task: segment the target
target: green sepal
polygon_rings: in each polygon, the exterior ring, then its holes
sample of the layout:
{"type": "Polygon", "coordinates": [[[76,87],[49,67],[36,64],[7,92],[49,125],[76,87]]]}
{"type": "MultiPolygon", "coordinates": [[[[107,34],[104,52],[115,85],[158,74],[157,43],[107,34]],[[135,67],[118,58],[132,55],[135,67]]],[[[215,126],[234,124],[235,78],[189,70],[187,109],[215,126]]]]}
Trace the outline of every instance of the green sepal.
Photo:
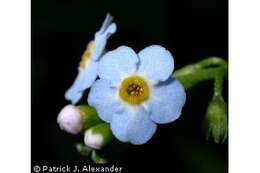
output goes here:
{"type": "Polygon", "coordinates": [[[109,143],[110,142],[111,142],[114,137],[110,128],[110,125],[107,123],[103,123],[96,125],[90,128],[89,131],[90,129],[92,133],[95,134],[99,134],[103,137],[102,146],[103,147],[109,143]]]}
{"type": "Polygon", "coordinates": [[[97,112],[96,112],[95,108],[85,105],[80,105],[78,106],[77,106],[80,111],[80,113],[82,116],[83,127],[82,130],[83,132],[91,127],[103,122],[98,116],[97,112]]]}
{"type": "Polygon", "coordinates": [[[212,137],[215,143],[222,143],[226,140],[227,136],[228,127],[227,114],[227,107],[225,102],[221,95],[214,95],[213,98],[209,104],[207,111],[206,116],[204,120],[203,125],[206,137],[207,141],[208,140],[212,137]]]}

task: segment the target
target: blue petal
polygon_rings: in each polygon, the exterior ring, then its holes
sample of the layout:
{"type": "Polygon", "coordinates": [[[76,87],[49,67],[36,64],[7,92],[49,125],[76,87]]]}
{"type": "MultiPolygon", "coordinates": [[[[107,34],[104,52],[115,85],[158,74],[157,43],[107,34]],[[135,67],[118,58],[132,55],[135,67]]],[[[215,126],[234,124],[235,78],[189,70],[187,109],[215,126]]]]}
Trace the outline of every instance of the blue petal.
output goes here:
{"type": "Polygon", "coordinates": [[[172,73],[174,68],[174,61],[172,56],[171,53],[164,48],[160,46],[156,45],[152,45],[152,46],[147,47],[138,53],[138,55],[140,59],[140,65],[138,69],[138,73],[144,76],[148,79],[152,81],[151,82],[155,84],[159,82],[159,81],[163,81],[167,80],[172,73]]]}
{"type": "Polygon", "coordinates": [[[149,103],[148,103],[151,110],[151,118],[154,122],[163,124],[171,122],[177,119],[178,119],[181,114],[181,112],[186,100],[186,94],[184,89],[181,83],[177,80],[170,79],[159,85],[155,86],[151,94],[151,97],[149,103]]]}
{"type": "Polygon", "coordinates": [[[120,104],[119,100],[117,96],[117,92],[115,88],[110,87],[110,85],[109,81],[102,79],[98,80],[92,85],[90,92],[88,96],[88,104],[91,106],[95,107],[98,114],[101,119],[107,122],[110,122],[111,120],[112,115],[120,109],[120,104]]]}
{"type": "Polygon", "coordinates": [[[97,33],[104,33],[106,29],[107,27],[108,29],[108,27],[111,23],[113,19],[113,17],[108,13],[106,16],[105,20],[104,20],[100,29],[97,33]]]}
{"type": "Polygon", "coordinates": [[[80,92],[74,89],[75,88],[70,88],[65,94],[66,101],[67,100],[71,101],[72,104],[76,104],[81,98],[83,96],[83,92],[80,92]]]}
{"type": "Polygon", "coordinates": [[[107,43],[107,41],[111,35],[115,33],[117,28],[115,23],[113,23],[103,32],[105,33],[96,33],[95,35],[94,44],[95,48],[94,46],[94,52],[93,50],[92,57],[90,57],[94,60],[98,60],[101,56],[104,51],[105,47],[107,43]]]}
{"type": "Polygon", "coordinates": [[[143,144],[145,143],[152,137],[156,130],[157,125],[150,119],[149,115],[144,109],[140,107],[135,109],[135,108],[126,107],[123,112],[118,113],[114,114],[112,120],[111,125],[111,129],[113,133],[116,138],[123,142],[129,142],[136,145],[143,144]]]}
{"type": "Polygon", "coordinates": [[[109,80],[113,86],[119,84],[120,80],[127,75],[132,74],[136,71],[136,67],[139,60],[135,52],[129,47],[125,46],[122,46],[112,51],[107,52],[102,58],[100,61],[99,65],[98,72],[100,78],[109,80]]]}
{"type": "Polygon", "coordinates": [[[78,102],[81,98],[85,89],[89,88],[94,82],[97,77],[97,75],[98,63],[95,61],[89,60],[86,65],[84,69],[79,71],[79,72],[72,86],[66,91],[65,96],[66,99],[71,101],[74,104],[78,102]]]}
{"type": "Polygon", "coordinates": [[[107,41],[111,35],[115,33],[117,29],[117,27],[115,23],[112,23],[113,17],[109,14],[108,13],[99,31],[95,33],[95,37],[94,41],[95,47],[92,55],[92,59],[95,60],[99,59],[105,48],[107,41]]]}

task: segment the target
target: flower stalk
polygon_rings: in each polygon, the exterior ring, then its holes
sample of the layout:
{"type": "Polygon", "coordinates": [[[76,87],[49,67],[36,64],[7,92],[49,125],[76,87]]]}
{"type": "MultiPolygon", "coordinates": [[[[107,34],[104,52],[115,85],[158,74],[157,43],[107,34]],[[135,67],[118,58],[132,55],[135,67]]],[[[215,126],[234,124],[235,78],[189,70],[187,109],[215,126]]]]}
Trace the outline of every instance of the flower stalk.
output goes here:
{"type": "Polygon", "coordinates": [[[192,87],[201,82],[218,78],[223,79],[227,74],[227,62],[224,60],[220,58],[216,57],[210,57],[199,62],[188,65],[182,68],[177,70],[173,73],[173,77],[181,81],[187,91],[188,90],[192,88],[192,87]]]}
{"type": "Polygon", "coordinates": [[[196,63],[188,65],[176,71],[173,75],[173,77],[181,81],[187,91],[195,85],[201,82],[209,80],[214,80],[214,84],[213,97],[208,106],[205,118],[203,124],[203,126],[206,138],[208,140],[212,137],[215,143],[222,143],[226,140],[227,134],[228,125],[227,120],[227,107],[222,95],[224,78],[226,77],[228,68],[227,67],[227,62],[221,58],[215,57],[211,57],[196,63]]]}

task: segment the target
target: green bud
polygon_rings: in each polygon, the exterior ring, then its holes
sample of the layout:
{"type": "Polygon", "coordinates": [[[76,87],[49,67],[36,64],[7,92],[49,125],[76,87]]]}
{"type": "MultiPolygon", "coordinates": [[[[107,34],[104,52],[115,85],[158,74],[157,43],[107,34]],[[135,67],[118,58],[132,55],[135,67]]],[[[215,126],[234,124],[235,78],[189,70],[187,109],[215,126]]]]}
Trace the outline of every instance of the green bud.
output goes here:
{"type": "Polygon", "coordinates": [[[85,145],[91,148],[96,149],[100,149],[104,147],[107,144],[113,139],[113,135],[110,129],[110,125],[107,123],[101,123],[86,130],[84,137],[84,141],[85,145]]]}
{"type": "Polygon", "coordinates": [[[223,143],[225,140],[227,136],[227,131],[228,127],[227,120],[227,111],[226,104],[224,100],[221,95],[214,95],[213,98],[209,104],[207,111],[206,116],[204,120],[204,128],[206,135],[207,140],[209,140],[212,135],[213,138],[215,143],[223,143]]]}
{"type": "Polygon", "coordinates": [[[91,159],[92,159],[94,163],[99,164],[104,164],[108,163],[107,159],[106,159],[98,154],[97,151],[93,150],[91,154],[91,159]]]}
{"type": "Polygon", "coordinates": [[[83,155],[87,156],[91,153],[92,149],[81,143],[77,143],[79,144],[76,144],[76,148],[79,153],[83,155]]]}
{"type": "Polygon", "coordinates": [[[82,121],[83,125],[82,130],[83,132],[87,129],[98,124],[102,122],[103,121],[99,118],[97,113],[95,109],[92,107],[85,105],[80,105],[76,107],[79,109],[79,110],[82,117],[82,121]]]}

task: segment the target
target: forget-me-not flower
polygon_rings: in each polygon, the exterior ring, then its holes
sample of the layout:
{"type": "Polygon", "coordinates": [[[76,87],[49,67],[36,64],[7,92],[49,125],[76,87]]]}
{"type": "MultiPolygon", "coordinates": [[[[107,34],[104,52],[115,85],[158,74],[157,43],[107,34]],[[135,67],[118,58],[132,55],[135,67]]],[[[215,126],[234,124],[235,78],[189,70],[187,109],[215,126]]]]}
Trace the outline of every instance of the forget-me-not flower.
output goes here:
{"type": "Polygon", "coordinates": [[[171,77],[174,67],[174,61],[171,53],[161,46],[153,45],[144,49],[137,54],[129,47],[125,46],[122,46],[105,54],[99,63],[98,74],[100,78],[93,84],[89,94],[88,101],[89,105],[94,106],[96,109],[101,119],[109,123],[114,136],[122,142],[129,142],[133,144],[142,144],[147,142],[152,137],[156,130],[156,123],[162,124],[171,122],[179,118],[186,99],[185,91],[181,83],[171,77]]]}
{"type": "Polygon", "coordinates": [[[112,34],[115,33],[117,28],[115,23],[111,23],[113,18],[108,13],[99,31],[95,33],[95,37],[93,41],[89,42],[80,62],[79,65],[78,71],[79,71],[77,76],[72,86],[66,91],[65,96],[66,99],[71,101],[74,104],[78,102],[82,96],[85,89],[89,88],[94,82],[96,80],[97,76],[98,67],[98,63],[102,54],[103,54],[107,41],[112,34]]]}

